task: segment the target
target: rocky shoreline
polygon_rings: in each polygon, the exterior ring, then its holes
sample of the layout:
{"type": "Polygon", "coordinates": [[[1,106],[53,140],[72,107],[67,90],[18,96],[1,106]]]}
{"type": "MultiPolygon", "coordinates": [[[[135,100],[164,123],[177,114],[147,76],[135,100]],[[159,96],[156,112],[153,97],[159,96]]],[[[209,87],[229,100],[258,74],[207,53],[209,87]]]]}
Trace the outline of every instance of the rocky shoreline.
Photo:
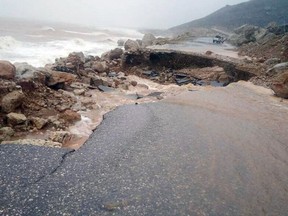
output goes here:
{"type": "Polygon", "coordinates": [[[164,39],[156,39],[152,34],[144,35],[143,41],[135,41],[129,40],[125,42],[118,41],[119,45],[123,45],[125,50],[118,48],[105,53],[101,57],[93,56],[85,56],[81,52],[69,54],[67,58],[56,59],[54,64],[48,65],[42,68],[35,68],[25,63],[18,63],[12,64],[6,61],[0,61],[0,144],[28,144],[52,147],[66,147],[76,149],[82,145],[101,122],[104,114],[112,110],[119,105],[158,101],[170,95],[175,95],[184,91],[196,89],[204,85],[224,86],[240,80],[251,80],[258,84],[265,85],[272,88],[279,97],[287,98],[287,63],[268,65],[267,62],[235,59],[216,55],[209,51],[204,55],[193,53],[170,51],[158,51],[145,48],[156,43],[163,43],[164,39]]]}

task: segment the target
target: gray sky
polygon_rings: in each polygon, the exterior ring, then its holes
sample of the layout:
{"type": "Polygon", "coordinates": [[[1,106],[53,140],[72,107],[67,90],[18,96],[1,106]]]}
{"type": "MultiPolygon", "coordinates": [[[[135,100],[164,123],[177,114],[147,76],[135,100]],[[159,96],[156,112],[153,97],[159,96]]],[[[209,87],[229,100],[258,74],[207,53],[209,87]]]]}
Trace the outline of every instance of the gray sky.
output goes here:
{"type": "Polygon", "coordinates": [[[15,17],[42,20],[66,22],[104,27],[134,27],[157,28],[168,28],[203,17],[228,4],[231,5],[246,1],[248,0],[0,0],[0,17],[15,17]]]}

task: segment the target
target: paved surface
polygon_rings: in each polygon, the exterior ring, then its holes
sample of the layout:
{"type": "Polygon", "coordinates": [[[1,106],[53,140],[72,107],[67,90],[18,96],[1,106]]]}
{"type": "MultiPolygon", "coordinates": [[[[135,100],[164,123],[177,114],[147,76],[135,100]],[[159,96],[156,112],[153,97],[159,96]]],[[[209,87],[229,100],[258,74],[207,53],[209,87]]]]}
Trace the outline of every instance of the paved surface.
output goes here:
{"type": "Polygon", "coordinates": [[[287,215],[288,209],[288,114],[288,103],[273,98],[265,93],[255,91],[242,85],[234,84],[226,88],[219,88],[211,90],[189,92],[172,99],[158,103],[138,105],[124,106],[109,114],[90,139],[80,150],[73,152],[64,150],[27,146],[4,145],[0,147],[1,166],[0,171],[0,215],[202,215],[287,215]]]}

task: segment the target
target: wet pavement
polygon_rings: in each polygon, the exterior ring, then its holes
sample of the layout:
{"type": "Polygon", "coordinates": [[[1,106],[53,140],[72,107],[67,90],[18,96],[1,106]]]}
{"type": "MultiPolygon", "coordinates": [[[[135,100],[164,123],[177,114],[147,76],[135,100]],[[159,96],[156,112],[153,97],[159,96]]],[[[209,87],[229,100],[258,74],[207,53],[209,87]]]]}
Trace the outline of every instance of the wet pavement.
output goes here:
{"type": "Polygon", "coordinates": [[[202,87],[156,103],[123,106],[109,113],[87,142],[77,151],[30,146],[1,145],[0,150],[1,163],[0,174],[0,215],[287,215],[288,209],[288,116],[288,103],[272,96],[271,91],[242,82],[232,84],[224,88],[202,87]]]}

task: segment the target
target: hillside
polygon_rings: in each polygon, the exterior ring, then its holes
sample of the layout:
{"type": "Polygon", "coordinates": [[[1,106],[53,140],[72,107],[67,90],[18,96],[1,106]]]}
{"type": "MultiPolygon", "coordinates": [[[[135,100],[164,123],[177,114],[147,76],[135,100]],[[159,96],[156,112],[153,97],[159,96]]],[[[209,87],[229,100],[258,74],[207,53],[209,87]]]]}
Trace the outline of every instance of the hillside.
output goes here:
{"type": "Polygon", "coordinates": [[[179,33],[189,31],[195,28],[203,27],[206,28],[216,27],[220,27],[231,30],[244,24],[250,24],[263,27],[271,22],[275,22],[280,25],[288,24],[288,0],[250,0],[250,1],[231,6],[228,5],[209,15],[203,18],[186,23],[169,29],[172,33],[179,33]]]}

